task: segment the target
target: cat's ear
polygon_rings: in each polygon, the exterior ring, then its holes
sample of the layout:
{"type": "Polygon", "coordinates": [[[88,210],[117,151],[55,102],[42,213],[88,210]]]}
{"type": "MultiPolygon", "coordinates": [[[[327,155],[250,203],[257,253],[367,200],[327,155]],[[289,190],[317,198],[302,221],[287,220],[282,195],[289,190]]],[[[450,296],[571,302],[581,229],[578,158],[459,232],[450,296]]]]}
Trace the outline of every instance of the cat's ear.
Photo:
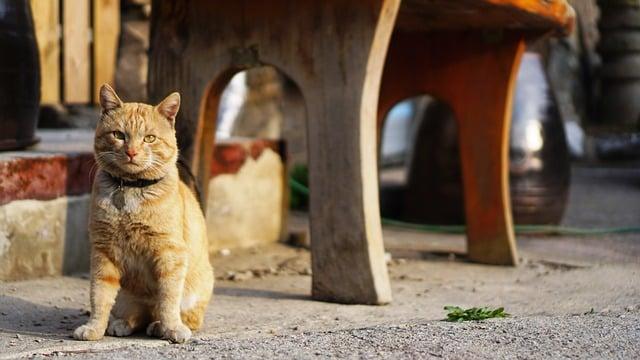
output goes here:
{"type": "Polygon", "coordinates": [[[110,85],[105,83],[101,86],[100,91],[100,103],[103,110],[106,111],[115,109],[121,107],[123,103],[118,96],[115,91],[110,85]]]}
{"type": "Polygon", "coordinates": [[[179,93],[175,92],[169,95],[162,101],[156,106],[157,111],[163,116],[170,120],[173,123],[175,123],[175,118],[179,110],[181,98],[179,93]]]}

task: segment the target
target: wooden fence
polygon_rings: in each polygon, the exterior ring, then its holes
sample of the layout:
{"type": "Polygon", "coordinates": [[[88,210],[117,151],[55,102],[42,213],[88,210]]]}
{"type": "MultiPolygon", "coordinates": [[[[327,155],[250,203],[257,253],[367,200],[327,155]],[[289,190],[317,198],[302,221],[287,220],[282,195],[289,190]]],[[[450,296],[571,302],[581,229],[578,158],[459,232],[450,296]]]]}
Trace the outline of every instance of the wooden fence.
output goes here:
{"type": "Polygon", "coordinates": [[[102,83],[113,83],[117,55],[118,39],[120,31],[120,0],[30,0],[40,55],[41,79],[41,103],[46,104],[83,104],[98,101],[97,91],[102,83]]]}

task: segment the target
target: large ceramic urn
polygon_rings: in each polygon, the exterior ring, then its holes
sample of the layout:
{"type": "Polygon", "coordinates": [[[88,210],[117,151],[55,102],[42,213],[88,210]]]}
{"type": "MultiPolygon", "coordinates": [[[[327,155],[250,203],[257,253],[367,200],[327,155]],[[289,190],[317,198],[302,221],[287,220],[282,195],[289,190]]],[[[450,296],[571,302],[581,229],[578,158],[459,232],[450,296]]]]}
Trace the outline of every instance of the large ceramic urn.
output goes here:
{"type": "Polygon", "coordinates": [[[40,73],[38,52],[29,1],[25,0],[0,0],[0,150],[12,150],[27,147],[38,141],[35,135],[38,116],[40,96],[40,73]]]}

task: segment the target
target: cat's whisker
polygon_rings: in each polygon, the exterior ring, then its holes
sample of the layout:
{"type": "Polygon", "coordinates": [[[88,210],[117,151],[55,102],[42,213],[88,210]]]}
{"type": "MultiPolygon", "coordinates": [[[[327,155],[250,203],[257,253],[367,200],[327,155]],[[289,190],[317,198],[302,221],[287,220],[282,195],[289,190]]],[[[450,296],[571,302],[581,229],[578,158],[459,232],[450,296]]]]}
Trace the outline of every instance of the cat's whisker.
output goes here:
{"type": "Polygon", "coordinates": [[[94,161],[94,162],[91,167],[89,173],[89,179],[93,179],[94,178],[97,171],[99,167],[98,163],[94,161]]]}
{"type": "Polygon", "coordinates": [[[108,197],[110,198],[114,197],[113,196],[119,189],[117,186],[114,190],[109,193],[108,197]]]}

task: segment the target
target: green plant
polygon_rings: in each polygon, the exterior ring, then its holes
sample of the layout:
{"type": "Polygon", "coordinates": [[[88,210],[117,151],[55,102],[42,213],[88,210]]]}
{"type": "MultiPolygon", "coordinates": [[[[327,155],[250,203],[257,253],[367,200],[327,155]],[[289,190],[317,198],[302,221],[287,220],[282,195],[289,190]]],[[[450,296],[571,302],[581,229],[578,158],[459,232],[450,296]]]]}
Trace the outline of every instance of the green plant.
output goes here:
{"type": "Polygon", "coordinates": [[[493,310],[487,307],[479,308],[475,307],[467,309],[463,309],[457,306],[445,306],[444,309],[448,311],[446,320],[452,322],[472,321],[476,321],[483,320],[491,318],[503,318],[511,315],[505,312],[503,307],[501,307],[493,310]]]}
{"type": "Polygon", "coordinates": [[[308,206],[308,169],[306,165],[299,164],[295,164],[290,173],[290,208],[300,210],[305,210],[308,206]]]}

